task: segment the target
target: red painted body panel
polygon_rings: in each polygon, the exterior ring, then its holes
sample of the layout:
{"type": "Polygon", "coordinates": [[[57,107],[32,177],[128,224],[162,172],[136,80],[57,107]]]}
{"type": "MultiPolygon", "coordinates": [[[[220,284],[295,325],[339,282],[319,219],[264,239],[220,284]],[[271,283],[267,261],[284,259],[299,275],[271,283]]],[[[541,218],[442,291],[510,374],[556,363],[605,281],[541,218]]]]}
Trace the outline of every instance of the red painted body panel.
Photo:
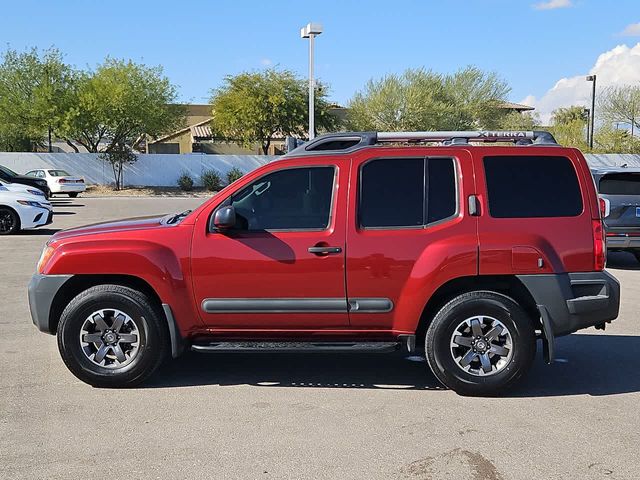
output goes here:
{"type": "MultiPolygon", "coordinates": [[[[349,297],[386,297],[393,301],[394,309],[387,313],[350,313],[351,326],[355,328],[400,330],[414,332],[426,302],[437,288],[448,281],[461,276],[477,275],[477,226],[478,218],[467,215],[467,196],[475,191],[472,159],[470,154],[463,149],[421,148],[384,148],[384,156],[399,157],[414,157],[443,156],[455,159],[458,178],[458,214],[452,219],[424,228],[360,229],[355,218],[357,198],[357,178],[362,164],[381,155],[379,150],[368,150],[355,155],[352,167],[352,186],[349,197],[349,218],[347,230],[347,288],[349,297]],[[462,171],[472,173],[463,176],[462,171]]],[[[388,199],[397,202],[402,209],[402,199],[388,199]]]]}
{"type": "MultiPolygon", "coordinates": [[[[582,155],[576,156],[576,150],[554,147],[541,147],[535,146],[535,155],[566,156],[571,160],[578,176],[584,208],[582,214],[576,217],[536,218],[525,218],[519,219],[491,217],[487,208],[486,181],[482,157],[501,155],[522,155],[522,147],[480,147],[473,150],[477,187],[481,203],[481,214],[479,228],[480,254],[480,262],[479,274],[484,275],[492,275],[528,273],[551,273],[593,271],[593,237],[591,220],[593,215],[593,200],[596,196],[590,172],[582,155]],[[542,268],[527,269],[513,268],[518,265],[517,251],[514,263],[514,248],[526,247],[532,247],[539,252],[543,261],[542,268]]],[[[595,204],[596,218],[600,218],[595,204]]]]}
{"type": "MultiPolygon", "coordinates": [[[[163,302],[170,305],[183,337],[205,336],[257,338],[382,338],[415,331],[426,302],[438,288],[453,279],[476,275],[592,271],[594,250],[591,219],[599,217],[595,188],[584,157],[577,150],[554,147],[473,147],[377,147],[363,149],[349,155],[328,155],[286,159],[266,164],[223,190],[175,225],[167,225],[158,218],[146,218],[88,226],[57,233],[49,243],[55,249],[41,274],[119,274],[139,277],[152,287],[163,302]],[[370,158],[439,156],[456,159],[458,188],[458,212],[453,218],[424,228],[365,230],[358,227],[356,214],[359,167],[370,158]],[[269,232],[224,234],[207,232],[209,217],[226,198],[263,175],[279,169],[306,165],[336,165],[337,173],[330,226],[326,231],[269,232]],[[533,153],[569,156],[578,172],[585,209],[580,216],[571,218],[519,219],[491,219],[486,208],[486,185],[481,157],[488,155],[533,153]],[[390,298],[395,308],[385,313],[228,313],[204,314],[200,305],[205,298],[274,298],[390,298]],[[306,249],[321,242],[344,249],[342,254],[319,257],[309,253],[306,249]],[[474,193],[480,200],[481,216],[469,216],[467,199],[474,193]]],[[[388,199],[397,202],[401,209],[402,199],[388,199]]]]}
{"type": "MultiPolygon", "coordinates": [[[[191,263],[196,307],[206,298],[345,298],[345,230],[347,193],[349,184],[349,160],[341,157],[278,161],[266,170],[319,165],[333,165],[337,170],[329,229],[322,231],[294,231],[207,233],[207,225],[211,214],[219,204],[230,196],[220,193],[208,208],[199,213],[195,222],[191,263]],[[319,244],[341,247],[343,253],[321,257],[308,252],[308,248],[319,244]]],[[[348,327],[349,323],[347,313],[205,313],[200,310],[205,326],[222,328],[301,328],[316,329],[348,327]]],[[[261,171],[237,184],[239,189],[261,176],[261,171]]]]}

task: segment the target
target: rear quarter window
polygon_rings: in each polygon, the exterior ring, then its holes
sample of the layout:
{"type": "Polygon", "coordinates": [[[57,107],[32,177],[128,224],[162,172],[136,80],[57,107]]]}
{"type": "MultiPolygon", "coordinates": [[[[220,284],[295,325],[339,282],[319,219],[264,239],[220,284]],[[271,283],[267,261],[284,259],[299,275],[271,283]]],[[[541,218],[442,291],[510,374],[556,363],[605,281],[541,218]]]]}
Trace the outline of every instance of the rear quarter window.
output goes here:
{"type": "Polygon", "coordinates": [[[528,218],[551,217],[567,217],[579,215],[583,209],[582,195],[575,169],[568,158],[560,156],[490,156],[483,158],[488,192],[488,203],[490,216],[497,218],[528,218]]]}
{"type": "Polygon", "coordinates": [[[616,173],[614,174],[606,174],[600,179],[598,189],[599,189],[599,193],[609,195],[640,195],[640,173],[616,173]]]}

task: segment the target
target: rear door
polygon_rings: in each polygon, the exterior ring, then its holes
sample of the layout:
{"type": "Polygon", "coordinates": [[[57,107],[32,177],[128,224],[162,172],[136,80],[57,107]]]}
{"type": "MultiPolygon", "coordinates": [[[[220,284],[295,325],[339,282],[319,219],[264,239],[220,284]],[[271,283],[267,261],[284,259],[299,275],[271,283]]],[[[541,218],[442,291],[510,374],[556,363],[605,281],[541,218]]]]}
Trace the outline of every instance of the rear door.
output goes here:
{"type": "Polygon", "coordinates": [[[413,333],[427,300],[439,286],[454,278],[477,274],[477,218],[467,213],[468,196],[475,193],[472,160],[468,151],[451,148],[430,149],[424,148],[370,149],[355,156],[352,166],[352,186],[349,196],[349,217],[347,225],[347,291],[350,321],[353,328],[368,329],[373,334],[396,333],[413,333]]]}

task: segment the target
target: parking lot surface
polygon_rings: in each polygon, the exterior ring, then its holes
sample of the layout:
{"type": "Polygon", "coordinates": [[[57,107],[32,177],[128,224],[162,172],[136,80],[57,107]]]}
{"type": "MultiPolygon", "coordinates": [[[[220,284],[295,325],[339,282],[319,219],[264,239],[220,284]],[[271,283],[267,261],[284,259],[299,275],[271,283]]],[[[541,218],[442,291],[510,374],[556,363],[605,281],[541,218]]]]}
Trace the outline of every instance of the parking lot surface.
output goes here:
{"type": "Polygon", "coordinates": [[[27,301],[27,285],[44,243],[55,230],[115,218],[182,211],[203,202],[196,198],[54,198],[55,221],[49,228],[0,239],[0,475],[1,479],[144,478],[412,479],[639,479],[640,411],[640,266],[630,254],[610,254],[609,269],[622,283],[621,316],[603,332],[591,329],[558,340],[558,361],[549,367],[539,358],[526,380],[505,398],[464,398],[440,387],[423,360],[398,353],[393,355],[187,354],[171,363],[140,388],[125,390],[94,389],[73,377],[60,359],[54,337],[38,332],[31,322],[27,301]]]}

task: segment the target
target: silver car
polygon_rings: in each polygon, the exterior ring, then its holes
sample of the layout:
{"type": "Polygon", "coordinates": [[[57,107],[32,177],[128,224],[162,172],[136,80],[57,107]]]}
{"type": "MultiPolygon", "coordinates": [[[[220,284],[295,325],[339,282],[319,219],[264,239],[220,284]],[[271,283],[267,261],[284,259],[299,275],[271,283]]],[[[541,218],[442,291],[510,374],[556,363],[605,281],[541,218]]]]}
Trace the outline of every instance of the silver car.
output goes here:
{"type": "Polygon", "coordinates": [[[640,168],[610,167],[592,168],[592,172],[599,195],[605,202],[604,220],[608,251],[630,251],[640,262],[640,168]]]}

